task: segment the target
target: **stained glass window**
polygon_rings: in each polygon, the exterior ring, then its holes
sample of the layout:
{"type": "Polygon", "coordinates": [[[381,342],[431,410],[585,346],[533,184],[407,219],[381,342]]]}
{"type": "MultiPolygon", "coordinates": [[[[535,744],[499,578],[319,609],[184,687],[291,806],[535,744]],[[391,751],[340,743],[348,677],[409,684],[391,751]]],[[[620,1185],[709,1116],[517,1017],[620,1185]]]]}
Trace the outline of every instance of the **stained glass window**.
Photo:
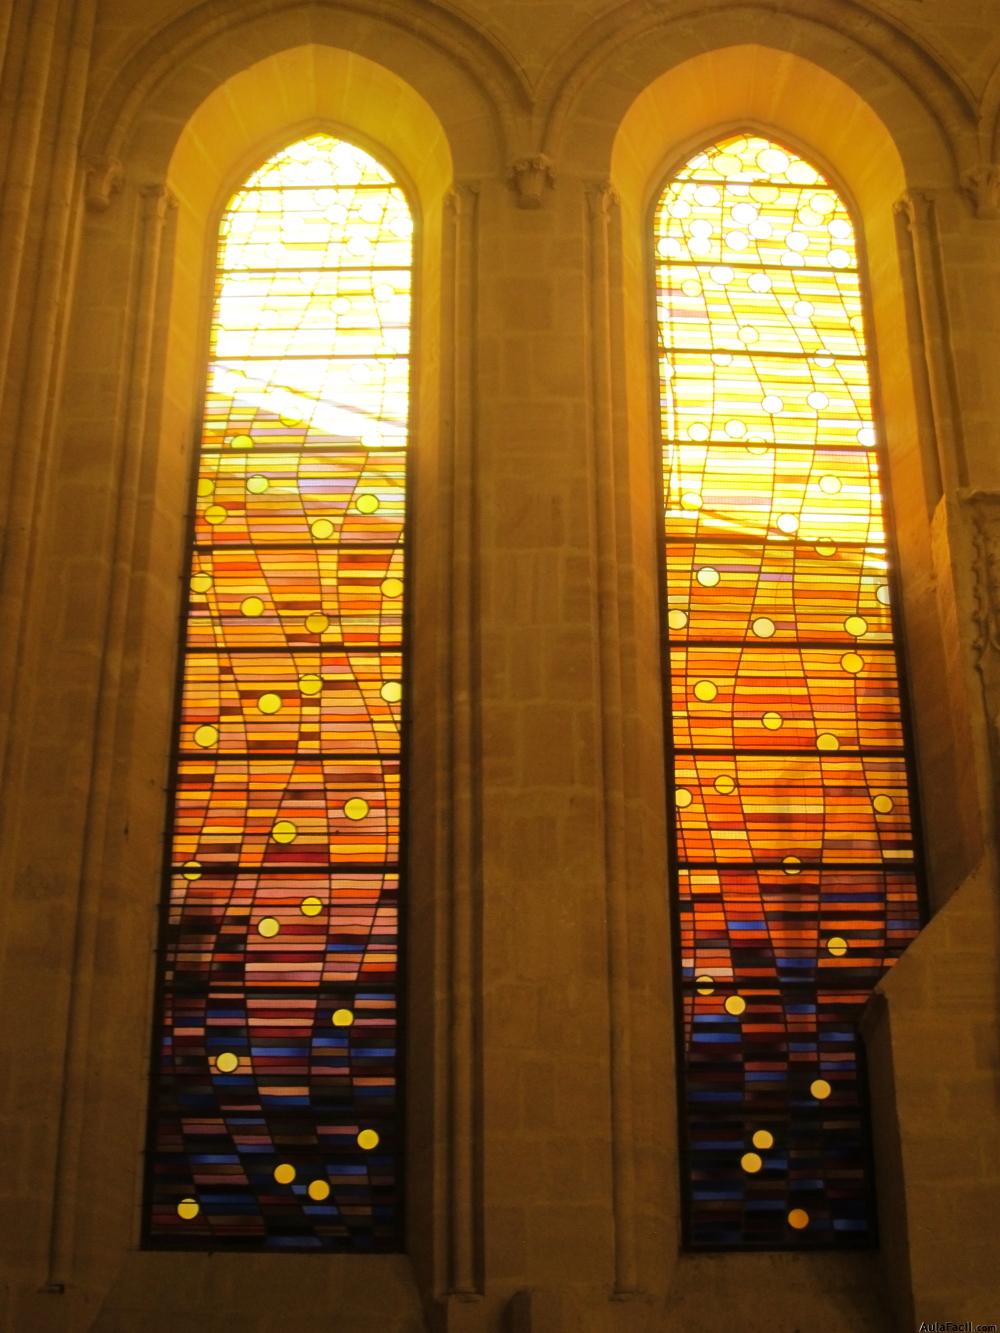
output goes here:
{"type": "Polygon", "coordinates": [[[858,1017],[874,985],[918,931],[919,915],[911,791],[896,658],[882,498],[854,228],[841,196],[811,164],[774,142],[740,134],[695,155],[659,197],[655,220],[665,532],[668,701],[672,717],[675,894],[684,1032],[683,1124],[687,1242],[699,1248],[853,1246],[872,1241],[873,1213],[858,1017]]]}
{"type": "Polygon", "coordinates": [[[396,1028],[403,610],[403,550],[412,220],[403,192],[380,163],[348,142],[315,133],[271,157],[236,193],[222,217],[191,556],[152,1097],[146,1228],[149,1244],[172,1247],[384,1250],[398,1248],[400,1237],[396,1028]]]}

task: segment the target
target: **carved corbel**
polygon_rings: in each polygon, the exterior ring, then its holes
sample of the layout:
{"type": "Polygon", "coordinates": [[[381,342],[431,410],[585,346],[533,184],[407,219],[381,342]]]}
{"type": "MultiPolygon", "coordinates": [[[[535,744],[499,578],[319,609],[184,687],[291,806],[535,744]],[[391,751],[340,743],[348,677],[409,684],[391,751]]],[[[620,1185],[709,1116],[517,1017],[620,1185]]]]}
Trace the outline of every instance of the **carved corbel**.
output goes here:
{"type": "Polygon", "coordinates": [[[512,165],[509,176],[509,181],[516,194],[519,207],[526,208],[541,208],[546,188],[552,188],[554,184],[554,174],[551,160],[545,153],[518,159],[512,165]]]}
{"type": "Polygon", "coordinates": [[[124,182],[124,167],[118,158],[108,157],[89,161],[86,165],[85,192],[86,204],[91,211],[102,212],[108,209],[114,196],[122,190],[124,182]]]}
{"type": "Polygon", "coordinates": [[[962,178],[962,188],[971,202],[977,218],[991,220],[1000,217],[1000,164],[982,164],[967,171],[962,178]]]}

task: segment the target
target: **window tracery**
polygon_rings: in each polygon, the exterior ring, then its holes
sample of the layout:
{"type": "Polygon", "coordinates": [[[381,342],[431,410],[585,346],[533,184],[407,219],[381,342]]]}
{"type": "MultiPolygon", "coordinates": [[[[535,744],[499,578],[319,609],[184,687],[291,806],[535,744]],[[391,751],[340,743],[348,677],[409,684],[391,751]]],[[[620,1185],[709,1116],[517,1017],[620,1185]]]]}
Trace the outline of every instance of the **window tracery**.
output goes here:
{"type": "Polygon", "coordinates": [[[348,142],[317,132],[283,149],[251,175],[222,215],[189,579],[151,1110],[146,1232],[149,1244],[180,1248],[397,1249],[400,1237],[397,1018],[400,777],[403,688],[404,521],[413,221],[403,192],[379,161],[348,142]]]}
{"type": "Polygon", "coordinates": [[[912,787],[891,604],[891,581],[854,228],[843,199],[815,167],[788,149],[752,133],[727,138],[692,157],[663,190],[655,214],[665,534],[667,672],[672,734],[675,892],[684,1034],[683,1122],[687,1241],[700,1248],[856,1246],[874,1238],[868,1136],[858,1019],[873,986],[916,934],[920,917],[912,787]]]}

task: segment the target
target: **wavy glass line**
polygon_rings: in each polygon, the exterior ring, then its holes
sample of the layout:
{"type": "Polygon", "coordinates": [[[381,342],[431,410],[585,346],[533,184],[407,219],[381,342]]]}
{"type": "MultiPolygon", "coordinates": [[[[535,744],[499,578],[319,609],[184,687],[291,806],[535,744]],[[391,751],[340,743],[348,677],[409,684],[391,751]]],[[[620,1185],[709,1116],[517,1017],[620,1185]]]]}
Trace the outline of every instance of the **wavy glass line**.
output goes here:
{"type": "Polygon", "coordinates": [[[400,1244],[397,1020],[399,843],[405,495],[412,220],[403,193],[379,162],[349,143],[316,133],[279,152],[245,181],[222,218],[190,572],[166,911],[164,921],[146,1216],[147,1242],[160,1247],[392,1251],[400,1244]]]}
{"type": "Polygon", "coordinates": [[[917,932],[920,921],[911,809],[911,778],[900,700],[881,492],[854,230],[843,200],[812,165],[767,139],[740,134],[695,155],[665,188],[654,215],[660,357],[669,692],[673,738],[676,892],[685,1052],[683,1116],[687,1241],[696,1248],[838,1247],[871,1244],[874,1226],[866,1105],[857,1021],[872,988],[917,932]]]}

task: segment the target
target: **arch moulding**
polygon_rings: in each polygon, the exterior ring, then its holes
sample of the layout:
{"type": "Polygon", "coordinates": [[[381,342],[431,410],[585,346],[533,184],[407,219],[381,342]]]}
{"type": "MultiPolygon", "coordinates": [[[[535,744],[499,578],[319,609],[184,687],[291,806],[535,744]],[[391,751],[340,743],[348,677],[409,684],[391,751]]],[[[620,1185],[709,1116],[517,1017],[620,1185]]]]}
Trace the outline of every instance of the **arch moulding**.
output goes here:
{"type": "MultiPolygon", "coordinates": [[[[907,179],[938,185],[957,185],[956,175],[978,165],[975,106],[970,93],[912,38],[859,4],[801,0],[775,7],[710,0],[693,8],[678,5],[654,12],[640,0],[633,0],[590,26],[548,69],[538,90],[538,101],[547,107],[542,148],[558,160],[583,150],[587,156],[580,169],[594,174],[603,171],[619,126],[633,100],[662,73],[725,46],[752,44],[810,62],[842,81],[881,118],[907,164],[907,179]]],[[[780,86],[785,72],[776,64],[773,74],[780,86]]],[[[677,104],[671,110],[683,114],[684,108],[677,104]]]]}
{"type": "Polygon", "coordinates": [[[229,78],[257,62],[293,48],[309,45],[341,49],[385,66],[431,105],[453,143],[457,172],[463,176],[483,175],[509,158],[522,139],[521,126],[529,99],[527,80],[514,59],[491,37],[439,5],[347,0],[332,6],[289,0],[277,7],[262,0],[227,0],[221,5],[204,3],[161,28],[126,60],[105,94],[91,110],[82,139],[82,155],[92,169],[93,204],[100,208],[120,185],[121,163],[130,165],[141,143],[145,169],[162,181],[175,141],[200,104],[229,78]],[[107,177],[103,200],[99,185],[107,177]]]}

